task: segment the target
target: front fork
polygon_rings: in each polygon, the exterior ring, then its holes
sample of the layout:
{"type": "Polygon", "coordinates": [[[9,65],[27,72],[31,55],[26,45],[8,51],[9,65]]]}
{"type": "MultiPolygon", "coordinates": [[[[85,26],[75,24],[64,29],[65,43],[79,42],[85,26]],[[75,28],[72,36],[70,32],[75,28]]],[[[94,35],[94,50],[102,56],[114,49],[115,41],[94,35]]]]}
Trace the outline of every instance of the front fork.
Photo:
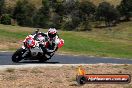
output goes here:
{"type": "Polygon", "coordinates": [[[26,50],[25,51],[24,54],[22,56],[23,58],[27,58],[28,53],[29,55],[29,51],[23,44],[22,49],[26,50]]]}

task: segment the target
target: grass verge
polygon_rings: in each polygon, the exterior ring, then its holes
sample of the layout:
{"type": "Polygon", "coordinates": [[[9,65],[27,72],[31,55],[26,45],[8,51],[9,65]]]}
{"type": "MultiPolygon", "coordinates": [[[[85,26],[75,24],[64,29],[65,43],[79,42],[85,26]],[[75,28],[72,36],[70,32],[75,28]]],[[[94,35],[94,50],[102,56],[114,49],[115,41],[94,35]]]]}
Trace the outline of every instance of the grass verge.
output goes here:
{"type": "MultiPolygon", "coordinates": [[[[125,22],[127,23],[122,23],[119,25],[115,27],[113,27],[111,31],[106,28],[98,29],[94,29],[90,32],[82,32],[64,31],[59,31],[60,36],[65,40],[65,45],[58,51],[61,52],[62,52],[74,54],[87,55],[97,56],[104,57],[110,57],[127,58],[132,58],[132,29],[132,22],[125,22]]],[[[20,40],[24,40],[25,37],[29,34],[33,32],[33,28],[24,27],[14,26],[4,25],[0,25],[0,41],[2,41],[0,45],[0,50],[15,50],[20,47],[22,43],[21,44],[20,40]]],[[[48,30],[40,30],[45,32],[48,30]]]]}

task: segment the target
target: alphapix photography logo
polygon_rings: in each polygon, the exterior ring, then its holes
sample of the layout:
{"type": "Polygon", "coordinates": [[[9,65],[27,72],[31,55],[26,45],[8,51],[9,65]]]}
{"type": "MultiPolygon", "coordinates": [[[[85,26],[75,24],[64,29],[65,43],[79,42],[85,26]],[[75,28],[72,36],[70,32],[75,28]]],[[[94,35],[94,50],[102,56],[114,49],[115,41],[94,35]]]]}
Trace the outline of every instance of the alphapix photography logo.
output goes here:
{"type": "Polygon", "coordinates": [[[121,83],[126,84],[131,82],[131,76],[128,74],[86,74],[86,72],[84,68],[81,67],[83,66],[79,66],[78,71],[78,73],[76,77],[76,80],[79,85],[82,85],[88,83],[88,84],[93,83],[99,83],[97,84],[102,83],[100,84],[104,83],[107,84],[105,83],[117,84],[121,83]]]}

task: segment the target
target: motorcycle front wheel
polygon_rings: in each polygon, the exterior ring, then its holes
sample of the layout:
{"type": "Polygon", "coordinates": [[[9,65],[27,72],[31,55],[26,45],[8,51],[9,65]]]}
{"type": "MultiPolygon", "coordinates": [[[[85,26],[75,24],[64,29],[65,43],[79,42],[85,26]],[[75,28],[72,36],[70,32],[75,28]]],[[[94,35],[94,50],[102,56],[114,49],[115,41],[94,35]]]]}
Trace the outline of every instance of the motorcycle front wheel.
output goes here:
{"type": "Polygon", "coordinates": [[[17,49],[17,50],[12,56],[12,61],[16,63],[17,63],[23,59],[22,55],[26,52],[25,51],[23,48],[21,48],[17,49]]]}
{"type": "Polygon", "coordinates": [[[46,58],[44,55],[43,57],[39,57],[39,59],[38,59],[40,63],[43,62],[45,62],[49,60],[51,58],[46,58]]]}

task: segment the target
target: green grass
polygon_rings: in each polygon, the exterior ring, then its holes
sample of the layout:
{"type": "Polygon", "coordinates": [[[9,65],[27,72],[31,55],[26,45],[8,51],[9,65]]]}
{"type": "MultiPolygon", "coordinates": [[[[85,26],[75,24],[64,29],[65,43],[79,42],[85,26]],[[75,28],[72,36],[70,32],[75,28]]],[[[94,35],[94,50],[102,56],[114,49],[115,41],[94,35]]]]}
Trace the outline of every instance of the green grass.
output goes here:
{"type": "Polygon", "coordinates": [[[0,35],[1,37],[4,36],[8,38],[15,38],[20,39],[25,38],[23,37],[28,35],[28,33],[26,32],[21,32],[19,33],[15,32],[11,32],[3,29],[1,30],[0,31],[0,35]]]}
{"type": "MultiPolygon", "coordinates": [[[[90,32],[82,32],[64,31],[60,31],[59,33],[61,37],[65,40],[65,45],[59,51],[59,52],[75,54],[88,55],[98,56],[103,57],[111,57],[128,58],[132,58],[132,22],[125,22],[127,23],[122,23],[115,27],[112,27],[112,31],[110,31],[106,28],[100,29],[94,29],[90,32]]],[[[32,33],[33,30],[30,30],[34,28],[32,28],[15,26],[4,25],[0,25],[0,40],[5,41],[3,42],[18,43],[15,41],[23,40],[28,34],[32,33]]],[[[14,50],[19,47],[14,46],[9,50],[14,50]]],[[[43,31],[47,31],[45,30],[40,30],[43,31]]]]}
{"type": "MultiPolygon", "coordinates": [[[[95,38],[87,37],[88,38],[80,37],[82,36],[78,34],[80,33],[76,33],[79,35],[73,35],[73,32],[71,32],[68,34],[66,33],[64,34],[68,36],[63,36],[63,37],[65,41],[65,46],[61,49],[63,50],[69,52],[67,51],[73,52],[77,52],[75,53],[82,54],[93,55],[98,56],[113,57],[131,58],[132,56],[132,45],[130,44],[125,43],[127,42],[123,43],[115,40],[116,41],[109,41],[109,37],[107,42],[106,38],[104,41],[102,37],[102,41],[99,40],[95,38]]],[[[98,36],[97,37],[98,39],[98,36]]]]}

